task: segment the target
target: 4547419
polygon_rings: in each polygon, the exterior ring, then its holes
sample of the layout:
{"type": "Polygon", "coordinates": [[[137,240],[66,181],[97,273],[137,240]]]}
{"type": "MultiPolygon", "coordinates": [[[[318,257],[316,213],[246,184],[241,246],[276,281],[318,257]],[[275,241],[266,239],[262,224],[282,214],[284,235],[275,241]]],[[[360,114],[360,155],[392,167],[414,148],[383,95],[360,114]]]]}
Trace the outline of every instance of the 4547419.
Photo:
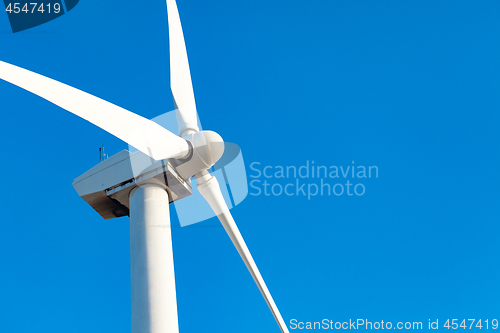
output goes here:
{"type": "Polygon", "coordinates": [[[53,13],[58,14],[61,10],[61,4],[57,2],[38,3],[32,2],[34,3],[8,3],[5,10],[9,13],[19,14],[23,14],[45,13],[45,12],[49,13],[53,13]]]}
{"type": "Polygon", "coordinates": [[[449,319],[444,323],[443,327],[449,329],[498,329],[498,319],[490,319],[492,320],[487,319],[483,320],[481,319],[449,319]]]}

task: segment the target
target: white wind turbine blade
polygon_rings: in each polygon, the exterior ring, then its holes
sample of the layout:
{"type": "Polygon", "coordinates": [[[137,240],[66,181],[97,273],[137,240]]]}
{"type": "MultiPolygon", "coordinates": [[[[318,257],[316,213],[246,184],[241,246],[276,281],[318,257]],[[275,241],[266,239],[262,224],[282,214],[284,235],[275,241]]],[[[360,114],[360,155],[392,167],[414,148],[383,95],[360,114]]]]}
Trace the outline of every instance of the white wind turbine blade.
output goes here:
{"type": "Polygon", "coordinates": [[[199,177],[199,183],[197,187],[201,194],[207,201],[216,214],[240,255],[267,303],[275,319],[283,333],[289,333],[288,329],[269,291],[257,267],[245,242],[230,212],[224,199],[217,179],[209,174],[205,174],[205,176],[199,177]],[[210,178],[205,181],[204,178],[210,178]]]}
{"type": "Polygon", "coordinates": [[[88,121],[117,137],[154,159],[159,160],[170,158],[181,158],[187,155],[189,151],[189,147],[186,141],[152,121],[106,101],[70,86],[22,68],[0,61],[0,78],[35,94],[88,121]]]}
{"type": "Polygon", "coordinates": [[[197,113],[188,59],[180,18],[175,0],[166,0],[168,17],[170,54],[170,65],[171,89],[176,109],[177,118],[179,127],[179,135],[184,137],[192,132],[198,132],[197,113]]]}

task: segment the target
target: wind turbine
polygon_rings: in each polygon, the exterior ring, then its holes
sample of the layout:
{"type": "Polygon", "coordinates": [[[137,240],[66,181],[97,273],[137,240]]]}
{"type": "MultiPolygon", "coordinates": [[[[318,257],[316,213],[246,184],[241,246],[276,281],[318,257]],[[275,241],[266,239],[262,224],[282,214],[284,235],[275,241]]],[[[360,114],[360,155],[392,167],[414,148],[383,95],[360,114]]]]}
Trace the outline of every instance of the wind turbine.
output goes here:
{"type": "Polygon", "coordinates": [[[226,204],[217,180],[208,170],[223,156],[224,142],[217,133],[210,131],[199,131],[196,107],[182,28],[175,0],[166,0],[169,26],[171,87],[179,129],[179,136],[175,135],[154,122],[99,98],[65,84],[17,66],[0,61],[0,78],[39,96],[92,123],[136,148],[139,152],[131,154],[124,150],[102,162],[76,179],[73,184],[78,193],[105,219],[126,215],[130,216],[132,313],[132,333],[178,333],[178,326],[174,268],[170,226],[169,203],[191,194],[190,178],[196,177],[198,190],[216,214],[244,262],[261,292],[282,332],[289,332],[275,303],[226,204]],[[138,175],[130,171],[130,164],[133,158],[139,159],[146,155],[154,163],[138,175]]]}

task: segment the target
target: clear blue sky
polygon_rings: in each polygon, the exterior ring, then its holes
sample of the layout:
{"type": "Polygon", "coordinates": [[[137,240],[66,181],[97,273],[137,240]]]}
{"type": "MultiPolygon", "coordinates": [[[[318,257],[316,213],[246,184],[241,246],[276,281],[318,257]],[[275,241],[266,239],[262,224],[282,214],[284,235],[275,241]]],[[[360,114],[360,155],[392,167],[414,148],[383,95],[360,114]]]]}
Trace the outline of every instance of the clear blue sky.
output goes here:
{"type": "MultiPolygon", "coordinates": [[[[496,1],[196,1],[177,0],[186,38],[200,120],[204,128],[218,131],[226,140],[240,144],[248,171],[252,161],[271,166],[300,166],[309,161],[328,166],[377,165],[380,177],[363,181],[367,192],[362,196],[256,196],[250,196],[232,212],[287,323],[292,319],[303,321],[366,319],[373,321],[419,321],[473,318],[500,319],[500,192],[500,134],[500,3],[496,1]]],[[[128,146],[98,128],[21,89],[0,81],[2,164],[0,251],[0,332],[130,332],[129,218],[104,221],[79,197],[71,186],[72,180],[97,163],[101,143],[111,155],[128,146]]],[[[5,12],[0,14],[0,59],[65,82],[151,119],[174,108],[169,89],[168,37],[165,1],[81,1],[71,12],[47,24],[12,35],[5,12]]],[[[180,326],[181,332],[279,332],[274,319],[222,227],[193,226],[173,229],[180,326]]],[[[271,179],[283,186],[291,180],[271,179]]]]}

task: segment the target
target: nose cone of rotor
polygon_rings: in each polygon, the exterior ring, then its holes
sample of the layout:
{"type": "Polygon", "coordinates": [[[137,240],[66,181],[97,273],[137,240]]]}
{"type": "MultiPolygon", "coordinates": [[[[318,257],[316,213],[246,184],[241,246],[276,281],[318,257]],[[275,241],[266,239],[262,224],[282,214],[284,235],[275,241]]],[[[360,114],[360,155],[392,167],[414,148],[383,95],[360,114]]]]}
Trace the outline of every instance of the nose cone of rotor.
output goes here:
{"type": "Polygon", "coordinates": [[[218,133],[211,131],[202,131],[193,134],[192,142],[197,152],[201,158],[207,166],[207,167],[212,166],[221,158],[224,152],[224,142],[222,138],[218,133]]]}
{"type": "Polygon", "coordinates": [[[224,152],[224,148],[225,148],[223,139],[222,138],[218,133],[211,131],[205,131],[204,133],[206,141],[207,141],[209,146],[212,158],[212,163],[215,164],[222,156],[224,152]]]}

